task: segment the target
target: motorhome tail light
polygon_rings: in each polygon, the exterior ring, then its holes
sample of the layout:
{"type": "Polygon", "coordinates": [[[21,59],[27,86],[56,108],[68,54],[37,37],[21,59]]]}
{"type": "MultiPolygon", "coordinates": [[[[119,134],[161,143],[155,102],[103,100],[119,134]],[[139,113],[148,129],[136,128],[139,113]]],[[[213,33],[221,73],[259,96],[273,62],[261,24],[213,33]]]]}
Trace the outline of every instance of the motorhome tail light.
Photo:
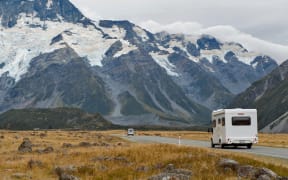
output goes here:
{"type": "Polygon", "coordinates": [[[258,142],[258,135],[256,133],[254,140],[255,143],[258,142]]]}

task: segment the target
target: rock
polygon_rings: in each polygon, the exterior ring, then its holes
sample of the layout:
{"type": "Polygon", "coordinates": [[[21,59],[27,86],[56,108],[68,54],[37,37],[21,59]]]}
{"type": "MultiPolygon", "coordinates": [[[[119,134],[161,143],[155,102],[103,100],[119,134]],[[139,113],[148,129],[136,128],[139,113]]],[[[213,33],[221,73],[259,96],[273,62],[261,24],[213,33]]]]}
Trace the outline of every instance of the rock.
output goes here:
{"type": "Polygon", "coordinates": [[[40,149],[37,149],[36,152],[40,153],[38,154],[42,154],[47,153],[45,154],[50,153],[54,151],[54,148],[52,147],[48,147],[42,150],[40,149]]]}
{"type": "Polygon", "coordinates": [[[32,152],[32,145],[31,141],[27,138],[24,138],[23,141],[19,147],[18,146],[18,151],[24,153],[28,152],[32,152]]]}
{"type": "Polygon", "coordinates": [[[243,166],[239,166],[237,172],[238,176],[241,177],[252,179],[255,179],[257,177],[258,169],[250,165],[241,165],[243,166]]]}
{"type": "Polygon", "coordinates": [[[126,163],[130,162],[129,161],[126,157],[122,156],[118,156],[113,158],[114,161],[118,161],[126,163]]]}
{"type": "Polygon", "coordinates": [[[233,170],[234,171],[236,171],[238,169],[239,165],[240,164],[236,161],[231,159],[221,159],[218,164],[219,167],[227,170],[227,168],[229,168],[233,170]]]}
{"type": "Polygon", "coordinates": [[[81,180],[77,177],[72,175],[67,174],[63,173],[65,174],[61,174],[59,177],[59,180],[81,180]]]}
{"type": "Polygon", "coordinates": [[[155,170],[156,169],[162,169],[163,168],[163,164],[159,163],[158,163],[153,166],[155,170]]]}
{"type": "Polygon", "coordinates": [[[276,173],[269,169],[265,168],[260,168],[257,173],[257,177],[258,175],[259,177],[263,175],[265,175],[271,178],[276,179],[278,176],[276,173]]]}
{"type": "Polygon", "coordinates": [[[55,171],[58,176],[60,176],[62,174],[67,173],[65,174],[72,173],[73,173],[77,171],[77,168],[73,165],[70,165],[66,166],[59,166],[55,168],[55,171]]]}
{"type": "Polygon", "coordinates": [[[55,173],[58,175],[59,179],[60,180],[81,180],[77,177],[69,174],[72,173],[73,173],[77,171],[77,168],[75,166],[71,165],[67,166],[57,167],[55,169],[55,173]]]}
{"type": "Polygon", "coordinates": [[[12,178],[15,179],[31,179],[33,178],[29,175],[25,173],[14,173],[13,175],[12,173],[12,178]]]}
{"type": "Polygon", "coordinates": [[[165,171],[168,172],[169,172],[175,169],[174,165],[172,164],[168,164],[166,167],[165,171]]]}
{"type": "Polygon", "coordinates": [[[148,180],[189,180],[192,178],[189,176],[181,174],[167,173],[160,173],[160,174],[149,177],[148,180]]]}
{"type": "Polygon", "coordinates": [[[116,146],[123,146],[124,143],[120,142],[116,143],[116,146]]]}
{"type": "Polygon", "coordinates": [[[31,169],[35,167],[43,167],[43,163],[41,161],[37,160],[33,160],[31,159],[28,163],[28,167],[31,169]]]}
{"type": "Polygon", "coordinates": [[[152,176],[147,179],[151,180],[190,180],[193,173],[189,170],[183,169],[176,169],[173,164],[168,164],[164,171],[164,172],[161,173],[157,175],[152,176]]]}
{"type": "Polygon", "coordinates": [[[288,177],[277,177],[277,180],[288,180],[288,177]]]}
{"type": "Polygon", "coordinates": [[[47,136],[48,135],[44,133],[40,133],[40,138],[43,138],[47,136]]]}
{"type": "Polygon", "coordinates": [[[43,153],[50,153],[54,151],[54,148],[52,147],[48,147],[44,149],[43,148],[43,153]]]}
{"type": "Polygon", "coordinates": [[[141,166],[137,168],[136,171],[139,172],[147,172],[151,169],[149,167],[145,166],[141,166]]]}
{"type": "Polygon", "coordinates": [[[71,148],[73,145],[69,143],[63,143],[62,147],[65,148],[71,148]]]}
{"type": "Polygon", "coordinates": [[[182,169],[175,169],[173,170],[169,173],[178,174],[179,174],[187,176],[192,176],[192,172],[190,170],[182,169]]]}
{"type": "Polygon", "coordinates": [[[129,161],[126,157],[122,156],[113,157],[105,156],[100,156],[96,157],[90,160],[95,162],[98,161],[117,161],[125,163],[129,163],[129,161]]]}
{"type": "Polygon", "coordinates": [[[98,167],[98,170],[103,171],[105,171],[109,169],[107,166],[102,165],[98,167]]]}
{"type": "Polygon", "coordinates": [[[267,175],[261,175],[256,179],[259,180],[271,180],[271,178],[267,175]]]}
{"type": "Polygon", "coordinates": [[[103,142],[99,145],[101,146],[108,147],[110,146],[110,144],[103,142]]]}
{"type": "Polygon", "coordinates": [[[80,142],[79,145],[81,147],[90,147],[92,145],[88,142],[80,142]]]}

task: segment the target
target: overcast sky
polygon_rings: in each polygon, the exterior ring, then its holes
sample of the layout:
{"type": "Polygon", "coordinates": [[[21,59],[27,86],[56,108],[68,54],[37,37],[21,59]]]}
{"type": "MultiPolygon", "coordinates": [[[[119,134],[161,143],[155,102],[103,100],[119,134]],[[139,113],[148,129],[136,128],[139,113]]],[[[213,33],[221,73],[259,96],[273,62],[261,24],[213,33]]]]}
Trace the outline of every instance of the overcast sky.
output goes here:
{"type": "MultiPolygon", "coordinates": [[[[189,34],[202,33],[209,33],[223,39],[234,37],[235,41],[240,39],[236,35],[241,35],[240,41],[255,41],[255,43],[266,44],[267,48],[271,44],[280,51],[277,58],[288,59],[288,0],[239,0],[235,1],[231,0],[71,0],[85,15],[94,20],[102,19],[125,20],[129,20],[153,32],[164,30],[174,33],[185,33],[189,34]]],[[[247,43],[255,48],[255,44],[247,43]]],[[[263,48],[259,45],[259,49],[263,48]]]]}

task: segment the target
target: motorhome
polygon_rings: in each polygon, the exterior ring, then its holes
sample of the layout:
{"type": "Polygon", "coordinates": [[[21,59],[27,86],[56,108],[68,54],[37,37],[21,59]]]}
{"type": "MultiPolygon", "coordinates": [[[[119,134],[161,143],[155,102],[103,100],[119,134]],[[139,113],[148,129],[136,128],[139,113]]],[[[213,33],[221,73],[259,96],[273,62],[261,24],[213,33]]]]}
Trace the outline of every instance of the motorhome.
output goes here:
{"type": "Polygon", "coordinates": [[[135,131],[134,130],[133,128],[129,128],[127,131],[127,136],[134,136],[135,131]]]}
{"type": "Polygon", "coordinates": [[[246,146],[250,149],[252,145],[258,142],[257,119],[257,109],[242,109],[236,108],[238,109],[224,109],[216,110],[212,112],[212,129],[211,146],[213,149],[216,145],[220,145],[222,149],[225,146],[232,145],[236,147],[239,146],[246,146]]]}

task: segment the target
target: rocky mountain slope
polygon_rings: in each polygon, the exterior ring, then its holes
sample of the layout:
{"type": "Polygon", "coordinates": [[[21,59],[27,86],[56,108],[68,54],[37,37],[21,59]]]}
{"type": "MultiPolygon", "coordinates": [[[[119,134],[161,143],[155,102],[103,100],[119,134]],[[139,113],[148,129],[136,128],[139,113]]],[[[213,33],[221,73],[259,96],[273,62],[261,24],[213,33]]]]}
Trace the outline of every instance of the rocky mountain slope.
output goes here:
{"type": "Polygon", "coordinates": [[[205,124],[209,122],[210,110],[223,107],[230,103],[233,97],[247,88],[255,81],[266,75],[279,65],[268,56],[254,52],[250,52],[238,43],[228,42],[221,42],[212,36],[206,35],[198,36],[162,33],[153,34],[128,21],[93,21],[87,18],[72,4],[67,0],[1,0],[0,8],[0,111],[3,112],[12,108],[43,107],[77,107],[92,113],[99,112],[107,117],[115,123],[124,125],[139,124],[179,125],[181,126],[205,124]]]}
{"type": "Polygon", "coordinates": [[[287,60],[269,74],[262,79],[254,83],[244,92],[238,95],[232,102],[231,107],[254,108],[258,108],[259,128],[261,129],[267,126],[265,129],[266,132],[287,132],[287,123],[288,101],[288,60],[287,60]],[[281,125],[281,127],[278,126],[281,125]]]}

